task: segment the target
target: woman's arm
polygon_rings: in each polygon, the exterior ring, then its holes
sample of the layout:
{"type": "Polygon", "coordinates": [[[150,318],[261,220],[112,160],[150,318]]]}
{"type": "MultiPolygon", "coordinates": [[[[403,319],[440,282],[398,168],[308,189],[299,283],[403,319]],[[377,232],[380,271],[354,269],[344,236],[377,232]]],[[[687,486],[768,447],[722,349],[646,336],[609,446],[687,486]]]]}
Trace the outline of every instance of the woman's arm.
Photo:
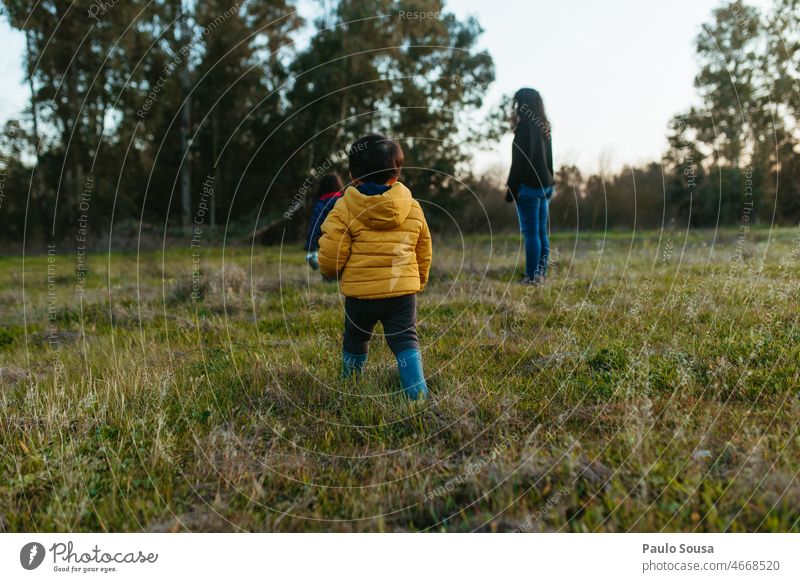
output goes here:
{"type": "Polygon", "coordinates": [[[530,137],[525,123],[520,123],[516,129],[512,147],[512,160],[511,167],[507,183],[506,201],[510,202],[517,197],[525,164],[529,164],[530,144],[530,137]]]}

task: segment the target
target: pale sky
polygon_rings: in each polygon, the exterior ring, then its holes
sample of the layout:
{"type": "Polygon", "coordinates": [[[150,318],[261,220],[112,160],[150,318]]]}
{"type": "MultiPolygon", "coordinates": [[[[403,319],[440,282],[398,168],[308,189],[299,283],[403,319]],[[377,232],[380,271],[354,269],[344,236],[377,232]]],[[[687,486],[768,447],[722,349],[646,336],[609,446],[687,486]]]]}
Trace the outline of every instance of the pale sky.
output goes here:
{"type": "MultiPolygon", "coordinates": [[[[596,170],[603,156],[612,167],[658,159],[666,148],[667,123],[673,115],[686,109],[696,96],[693,80],[698,68],[694,53],[695,37],[710,20],[712,10],[723,3],[719,0],[615,0],[604,2],[585,0],[451,0],[447,5],[459,15],[475,14],[485,29],[480,43],[495,57],[496,81],[486,101],[491,103],[523,86],[532,86],[542,93],[552,128],[555,164],[574,163],[583,169],[596,170]]],[[[500,144],[497,154],[484,154],[480,159],[481,165],[510,158],[510,136],[500,144]]],[[[770,6],[768,1],[751,0],[751,4],[761,7],[770,6]]]]}
{"type": "MultiPolygon", "coordinates": [[[[694,56],[694,40],[720,0],[616,0],[605,2],[586,0],[449,0],[447,8],[459,15],[476,15],[485,29],[479,47],[488,49],[496,64],[496,80],[485,101],[486,106],[499,102],[501,95],[529,85],[541,91],[552,124],[556,164],[574,163],[587,170],[595,170],[602,156],[614,167],[658,159],[666,147],[666,125],[672,115],[687,108],[695,97],[693,79],[698,69],[694,56]]],[[[18,113],[24,106],[27,95],[21,68],[23,35],[11,30],[5,21],[0,21],[0,40],[4,49],[0,55],[0,72],[4,84],[0,106],[0,122],[18,113]]],[[[479,168],[510,158],[510,136],[493,152],[479,154],[476,164],[479,168]]],[[[300,12],[310,16],[315,9],[305,0],[300,3],[300,12]]],[[[769,0],[756,0],[753,4],[767,6],[769,0]]]]}

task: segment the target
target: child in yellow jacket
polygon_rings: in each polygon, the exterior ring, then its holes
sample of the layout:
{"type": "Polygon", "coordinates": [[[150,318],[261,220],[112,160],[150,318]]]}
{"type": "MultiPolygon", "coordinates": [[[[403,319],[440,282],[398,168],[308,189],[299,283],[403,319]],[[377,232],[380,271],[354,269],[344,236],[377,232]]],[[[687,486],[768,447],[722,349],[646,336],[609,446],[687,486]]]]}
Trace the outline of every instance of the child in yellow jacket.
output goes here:
{"type": "Polygon", "coordinates": [[[321,274],[339,279],[341,292],[345,295],[345,321],[343,341],[343,377],[361,373],[367,359],[369,340],[378,321],[382,322],[386,341],[396,357],[401,383],[406,394],[412,399],[425,398],[428,394],[416,330],[416,295],[427,283],[432,257],[431,236],[422,209],[409,190],[398,180],[404,159],[403,151],[397,142],[381,135],[372,134],[358,140],[349,150],[349,168],[353,183],[336,203],[323,225],[318,258],[321,274]]]}

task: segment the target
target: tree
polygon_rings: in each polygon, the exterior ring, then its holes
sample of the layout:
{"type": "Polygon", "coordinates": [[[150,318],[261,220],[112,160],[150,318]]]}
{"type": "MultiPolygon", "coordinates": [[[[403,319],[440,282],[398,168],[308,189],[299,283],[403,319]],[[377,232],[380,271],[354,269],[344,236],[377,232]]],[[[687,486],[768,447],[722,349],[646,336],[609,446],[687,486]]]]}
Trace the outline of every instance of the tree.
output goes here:
{"type": "MultiPolygon", "coordinates": [[[[436,0],[409,2],[386,0],[370,3],[343,0],[316,22],[317,32],[306,50],[299,54],[292,69],[296,79],[288,97],[292,106],[293,145],[290,161],[300,168],[324,167],[346,145],[365,133],[382,132],[400,141],[407,155],[403,179],[418,197],[450,208],[458,203],[454,198],[460,190],[453,177],[466,159],[463,144],[470,132],[460,124],[468,113],[478,107],[487,88],[494,78],[494,68],[491,56],[474,48],[482,29],[474,19],[460,20],[445,11],[443,2],[436,0]],[[421,19],[406,15],[420,12],[437,16],[421,19]]],[[[431,223],[445,218],[431,211],[431,223]]]]}
{"type": "MultiPolygon", "coordinates": [[[[682,214],[690,213],[691,224],[727,224],[737,222],[744,214],[754,220],[774,189],[776,168],[780,161],[775,151],[787,151],[782,145],[791,139],[785,125],[786,103],[791,102],[785,94],[785,81],[778,78],[785,65],[777,62],[770,49],[768,17],[763,18],[756,8],[737,0],[724,5],[713,12],[713,19],[697,38],[697,54],[701,67],[694,81],[703,103],[674,119],[671,141],[676,179],[671,180],[672,203],[682,214]],[[687,182],[696,198],[687,199],[679,178],[690,166],[698,178],[687,182]],[[688,164],[682,158],[692,160],[688,164]]],[[[762,214],[772,219],[772,210],[764,208],[762,214]]],[[[790,0],[783,0],[784,7],[795,4],[790,0]]]]}
{"type": "MultiPolygon", "coordinates": [[[[201,179],[212,178],[215,192],[208,201],[210,208],[208,223],[213,227],[217,222],[217,204],[231,201],[233,193],[257,151],[255,146],[283,114],[280,89],[286,78],[285,65],[280,59],[281,47],[289,43],[289,35],[302,23],[285,2],[245,2],[233,11],[228,0],[211,0],[198,5],[195,16],[200,32],[200,57],[196,73],[196,89],[194,103],[198,125],[196,149],[201,179]]],[[[258,198],[250,195],[251,188],[243,188],[239,194],[241,207],[251,207],[258,198]]],[[[256,169],[260,176],[274,165],[274,160],[266,160],[260,157],[256,169]]]]}

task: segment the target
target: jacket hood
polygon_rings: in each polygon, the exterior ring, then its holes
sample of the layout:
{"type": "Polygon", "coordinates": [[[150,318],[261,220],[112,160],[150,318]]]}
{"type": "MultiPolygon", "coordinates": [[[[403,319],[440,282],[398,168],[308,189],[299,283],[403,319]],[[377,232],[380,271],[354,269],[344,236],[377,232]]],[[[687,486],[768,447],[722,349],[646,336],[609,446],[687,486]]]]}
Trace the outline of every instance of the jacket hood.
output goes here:
{"type": "Polygon", "coordinates": [[[399,182],[395,182],[390,189],[382,194],[374,195],[364,195],[355,187],[351,186],[346,189],[344,199],[352,215],[373,230],[386,230],[399,227],[406,219],[412,207],[413,198],[409,189],[399,182]]]}

